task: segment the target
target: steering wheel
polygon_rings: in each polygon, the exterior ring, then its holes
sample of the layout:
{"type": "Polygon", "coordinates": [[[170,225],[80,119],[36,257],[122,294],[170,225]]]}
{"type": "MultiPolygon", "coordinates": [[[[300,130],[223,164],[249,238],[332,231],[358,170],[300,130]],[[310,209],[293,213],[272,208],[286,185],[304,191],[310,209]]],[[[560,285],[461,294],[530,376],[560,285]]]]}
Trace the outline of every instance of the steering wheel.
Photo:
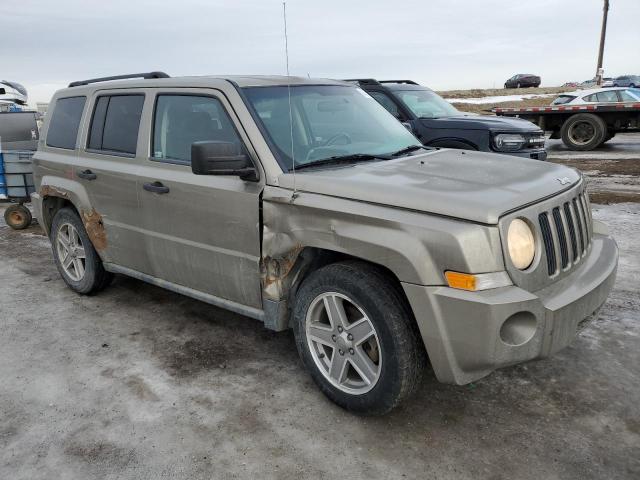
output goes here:
{"type": "Polygon", "coordinates": [[[335,134],[325,141],[323,145],[321,146],[325,147],[333,145],[335,141],[341,138],[345,138],[347,140],[346,144],[351,144],[352,140],[349,134],[342,132],[335,134]]]}
{"type": "Polygon", "coordinates": [[[306,156],[306,162],[312,159],[314,153],[320,149],[332,146],[338,139],[342,138],[346,139],[346,144],[351,144],[352,140],[349,134],[343,132],[335,134],[325,141],[321,146],[310,149],[306,156]]]}

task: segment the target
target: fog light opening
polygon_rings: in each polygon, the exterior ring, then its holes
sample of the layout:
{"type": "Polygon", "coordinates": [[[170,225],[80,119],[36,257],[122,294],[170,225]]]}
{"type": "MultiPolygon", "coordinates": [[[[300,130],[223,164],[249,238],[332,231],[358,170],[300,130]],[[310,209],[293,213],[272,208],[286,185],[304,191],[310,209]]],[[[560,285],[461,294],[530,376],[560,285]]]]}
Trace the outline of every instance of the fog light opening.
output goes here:
{"type": "Polygon", "coordinates": [[[537,329],[537,324],[536,317],[530,312],[519,312],[512,315],[505,320],[500,329],[500,336],[502,341],[506,344],[512,346],[522,346],[533,338],[537,329]]]}

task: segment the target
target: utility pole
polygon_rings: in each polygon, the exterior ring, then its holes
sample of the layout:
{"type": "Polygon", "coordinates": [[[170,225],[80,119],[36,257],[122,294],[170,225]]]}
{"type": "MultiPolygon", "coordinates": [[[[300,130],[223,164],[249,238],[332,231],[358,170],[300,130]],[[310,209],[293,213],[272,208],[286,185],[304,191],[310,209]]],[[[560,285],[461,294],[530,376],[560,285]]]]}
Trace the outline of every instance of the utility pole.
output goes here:
{"type": "Polygon", "coordinates": [[[604,49],[605,42],[607,21],[609,6],[609,0],[604,0],[603,15],[601,30],[600,44],[599,49],[596,77],[596,83],[600,86],[602,82],[603,71],[602,69],[604,49]]]}

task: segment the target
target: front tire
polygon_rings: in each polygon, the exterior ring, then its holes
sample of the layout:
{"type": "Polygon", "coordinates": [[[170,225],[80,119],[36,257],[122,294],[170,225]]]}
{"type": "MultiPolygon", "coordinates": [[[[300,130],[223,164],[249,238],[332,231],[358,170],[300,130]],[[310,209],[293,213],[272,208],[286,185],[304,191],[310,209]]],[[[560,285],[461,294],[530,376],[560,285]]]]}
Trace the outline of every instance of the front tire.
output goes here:
{"type": "Polygon", "coordinates": [[[411,311],[399,290],[379,269],[362,262],[349,262],[328,265],[310,274],[304,281],[296,295],[293,314],[294,333],[299,354],[306,368],[323,393],[336,404],[352,412],[370,415],[384,415],[412,394],[419,382],[425,362],[424,350],[420,343],[411,311]]]}
{"type": "Polygon", "coordinates": [[[90,240],[79,216],[73,209],[65,207],[57,211],[53,219],[51,230],[51,241],[54,259],[59,272],[66,284],[73,290],[81,294],[90,294],[106,288],[114,276],[105,270],[101,260],[90,240]]]}

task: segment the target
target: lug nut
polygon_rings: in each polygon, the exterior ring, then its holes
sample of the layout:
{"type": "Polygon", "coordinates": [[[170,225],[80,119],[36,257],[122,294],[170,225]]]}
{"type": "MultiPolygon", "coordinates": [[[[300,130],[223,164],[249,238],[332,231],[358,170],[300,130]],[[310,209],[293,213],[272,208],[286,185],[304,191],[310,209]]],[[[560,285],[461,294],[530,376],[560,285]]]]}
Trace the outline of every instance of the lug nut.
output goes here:
{"type": "Polygon", "coordinates": [[[350,348],[349,351],[350,354],[353,355],[354,355],[354,349],[352,348],[350,348]]]}
{"type": "Polygon", "coordinates": [[[339,352],[340,355],[344,355],[344,351],[340,349],[339,352]]]}
{"type": "Polygon", "coordinates": [[[342,333],[343,332],[343,328],[342,326],[338,326],[338,332],[342,333]]]}
{"type": "Polygon", "coordinates": [[[337,337],[335,336],[337,335],[332,335],[332,341],[336,342],[337,337]]]}
{"type": "Polygon", "coordinates": [[[321,359],[325,357],[325,354],[323,353],[319,353],[318,357],[319,356],[320,359],[321,357],[321,359]]]}
{"type": "Polygon", "coordinates": [[[352,341],[353,339],[353,335],[349,333],[347,337],[349,341],[352,341]]]}

